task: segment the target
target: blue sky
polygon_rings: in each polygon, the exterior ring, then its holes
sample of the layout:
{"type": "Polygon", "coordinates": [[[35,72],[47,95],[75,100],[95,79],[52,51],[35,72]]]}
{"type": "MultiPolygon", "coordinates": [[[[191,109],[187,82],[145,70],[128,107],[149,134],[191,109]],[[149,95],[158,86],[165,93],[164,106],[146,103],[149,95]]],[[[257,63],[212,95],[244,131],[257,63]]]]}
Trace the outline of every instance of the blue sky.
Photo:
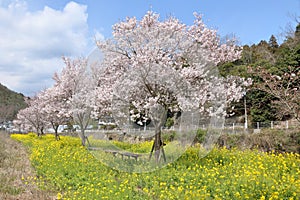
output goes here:
{"type": "Polygon", "coordinates": [[[216,29],[220,35],[234,34],[239,40],[241,44],[254,44],[262,40],[268,40],[273,33],[281,41],[280,35],[289,22],[294,29],[296,23],[292,16],[300,16],[300,0],[171,0],[76,0],[72,2],[67,0],[0,0],[0,83],[1,83],[18,92],[22,92],[26,95],[32,95],[52,84],[51,75],[56,71],[60,71],[63,66],[61,55],[74,56],[86,56],[94,49],[94,37],[101,38],[110,38],[112,25],[128,16],[135,16],[139,19],[150,9],[160,14],[162,20],[171,15],[177,18],[184,23],[191,25],[194,19],[193,12],[203,13],[203,18],[208,27],[216,29]]]}
{"type": "MultiPolygon", "coordinates": [[[[98,30],[106,37],[110,37],[112,24],[124,19],[128,16],[134,16],[140,18],[150,9],[160,14],[162,19],[172,14],[186,24],[192,24],[194,19],[193,12],[197,12],[202,14],[206,23],[210,27],[218,29],[220,34],[223,35],[234,33],[240,40],[242,44],[249,44],[258,43],[261,39],[268,40],[271,34],[278,35],[288,22],[292,22],[293,15],[300,15],[300,0],[125,0],[78,0],[74,2],[87,5],[88,21],[90,31],[98,30]]],[[[53,8],[62,9],[70,1],[66,0],[52,1],[54,0],[29,0],[28,2],[32,10],[37,10],[42,9],[46,5],[53,8]]]]}

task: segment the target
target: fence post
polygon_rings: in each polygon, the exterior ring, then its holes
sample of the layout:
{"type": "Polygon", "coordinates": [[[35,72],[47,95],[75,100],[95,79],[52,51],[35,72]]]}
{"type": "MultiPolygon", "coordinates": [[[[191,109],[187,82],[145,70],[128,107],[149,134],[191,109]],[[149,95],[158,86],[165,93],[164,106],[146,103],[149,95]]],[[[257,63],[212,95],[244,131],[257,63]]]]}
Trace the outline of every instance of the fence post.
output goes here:
{"type": "Polygon", "coordinates": [[[289,123],[287,119],[286,124],[286,129],[290,128],[289,127],[289,123]]]}
{"type": "Polygon", "coordinates": [[[246,89],[244,92],[244,114],[245,120],[244,127],[246,131],[248,128],[248,124],[247,109],[246,94],[246,89]]]}
{"type": "Polygon", "coordinates": [[[274,127],[274,124],[272,120],[271,122],[271,129],[275,128],[274,127]]]}
{"type": "Polygon", "coordinates": [[[259,122],[257,122],[257,129],[260,129],[259,124],[259,122]]]}

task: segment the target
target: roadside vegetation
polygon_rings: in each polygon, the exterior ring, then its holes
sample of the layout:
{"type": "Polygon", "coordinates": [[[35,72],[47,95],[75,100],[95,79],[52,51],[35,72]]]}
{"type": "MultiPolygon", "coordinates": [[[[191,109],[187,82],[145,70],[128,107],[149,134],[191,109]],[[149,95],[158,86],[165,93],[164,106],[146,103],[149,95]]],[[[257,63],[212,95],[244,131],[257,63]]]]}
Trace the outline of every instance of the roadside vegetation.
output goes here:
{"type": "Polygon", "coordinates": [[[29,154],[27,149],[20,143],[11,139],[8,134],[4,132],[0,132],[0,199],[7,200],[15,200],[20,199],[24,200],[41,199],[49,200],[55,198],[55,193],[47,190],[42,190],[35,184],[37,181],[37,176],[34,169],[31,165],[29,158],[29,154]]]}

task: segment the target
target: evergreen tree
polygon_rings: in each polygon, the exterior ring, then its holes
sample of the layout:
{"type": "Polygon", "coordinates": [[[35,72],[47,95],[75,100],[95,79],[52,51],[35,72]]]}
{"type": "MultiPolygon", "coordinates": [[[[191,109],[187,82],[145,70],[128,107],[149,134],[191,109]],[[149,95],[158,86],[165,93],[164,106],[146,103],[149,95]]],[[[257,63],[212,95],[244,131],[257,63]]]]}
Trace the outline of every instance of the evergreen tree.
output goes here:
{"type": "Polygon", "coordinates": [[[275,51],[279,46],[277,42],[277,40],[275,36],[273,35],[272,34],[269,40],[269,44],[268,42],[270,48],[273,53],[275,52],[275,51]]]}
{"type": "Polygon", "coordinates": [[[298,25],[296,27],[295,35],[295,39],[300,40],[300,23],[298,23],[298,25]]]}

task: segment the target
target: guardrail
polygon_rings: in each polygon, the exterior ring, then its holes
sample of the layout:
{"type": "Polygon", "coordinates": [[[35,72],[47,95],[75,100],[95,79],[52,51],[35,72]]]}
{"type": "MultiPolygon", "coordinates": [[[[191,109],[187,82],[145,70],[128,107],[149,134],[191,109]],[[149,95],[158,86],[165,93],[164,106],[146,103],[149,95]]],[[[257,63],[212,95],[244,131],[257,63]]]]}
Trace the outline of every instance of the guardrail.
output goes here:
{"type": "MultiPolygon", "coordinates": [[[[216,128],[221,129],[227,132],[232,133],[245,132],[245,131],[249,132],[249,130],[254,130],[254,132],[258,132],[262,129],[270,128],[271,129],[291,129],[300,128],[300,122],[299,122],[295,120],[289,120],[285,121],[280,121],[258,122],[254,122],[249,124],[241,123],[230,122],[226,122],[221,126],[220,126],[216,128]]],[[[89,135],[91,133],[120,133],[118,134],[127,133],[133,135],[137,134],[141,134],[146,135],[153,134],[154,131],[155,133],[155,128],[150,126],[144,126],[146,127],[134,128],[127,128],[123,130],[118,129],[108,130],[104,129],[88,130],[84,131],[89,135]]],[[[192,125],[186,128],[187,127],[180,127],[180,126],[168,128],[163,127],[162,130],[172,130],[176,131],[187,130],[187,129],[191,130],[204,129],[204,130],[213,127],[213,124],[199,124],[198,126],[194,125],[192,125]]],[[[18,129],[7,128],[3,130],[9,133],[27,133],[28,131],[18,129]]],[[[62,133],[66,133],[64,132],[60,132],[60,134],[62,133]]],[[[76,130],[77,132],[81,130],[76,130]]]]}

